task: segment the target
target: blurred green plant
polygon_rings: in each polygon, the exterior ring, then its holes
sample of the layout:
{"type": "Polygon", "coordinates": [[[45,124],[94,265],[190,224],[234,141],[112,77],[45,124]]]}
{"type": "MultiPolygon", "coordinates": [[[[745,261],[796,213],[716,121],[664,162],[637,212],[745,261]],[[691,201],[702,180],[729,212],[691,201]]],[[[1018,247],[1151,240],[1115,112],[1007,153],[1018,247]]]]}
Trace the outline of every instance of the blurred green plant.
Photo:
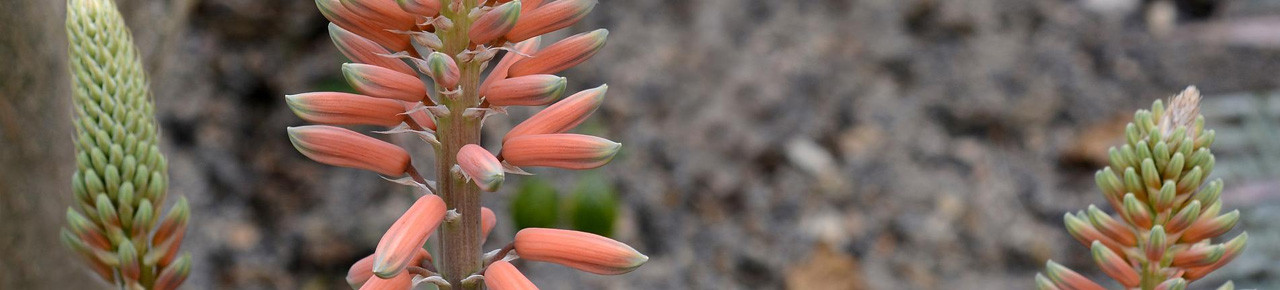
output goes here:
{"type": "Polygon", "coordinates": [[[593,172],[583,175],[573,193],[568,207],[570,225],[572,229],[596,234],[604,236],[612,236],[617,215],[617,205],[616,191],[613,184],[604,175],[597,172],[593,172]]]}
{"type": "MultiPolygon", "coordinates": [[[[1119,217],[1106,213],[1092,204],[1087,211],[1066,214],[1064,218],[1069,233],[1084,245],[1091,247],[1092,257],[1102,271],[1128,289],[1185,289],[1189,284],[1222,267],[1243,252],[1248,236],[1245,232],[1223,243],[1213,244],[1211,239],[1229,232],[1241,218],[1238,210],[1219,215],[1223,205],[1220,197],[1223,187],[1222,179],[1204,182],[1213,171],[1215,159],[1209,148],[1216,136],[1213,130],[1204,130],[1205,118],[1199,112],[1200,93],[1192,86],[1171,99],[1168,110],[1158,99],[1150,111],[1140,109],[1125,131],[1126,145],[1109,149],[1110,165],[1096,173],[1097,184],[1119,217]]],[[[1034,276],[1038,289],[1105,289],[1100,285],[1066,267],[1049,260],[1044,273],[1034,276]]],[[[1235,289],[1230,281],[1217,289],[1235,289]]]]}
{"type": "Polygon", "coordinates": [[[74,91],[77,169],[71,180],[76,203],[67,210],[68,227],[62,230],[62,241],[81,255],[101,278],[124,289],[174,289],[186,279],[190,269],[190,254],[178,255],[190,210],[185,199],[181,197],[162,219],[160,209],[167,196],[167,163],[160,151],[149,84],[129,31],[114,4],[109,0],[70,0],[68,4],[67,26],[72,83],[74,91]]]}
{"type": "Polygon", "coordinates": [[[556,188],[543,179],[532,176],[523,180],[518,192],[512,200],[510,208],[514,225],[516,231],[527,228],[552,228],[558,226],[560,219],[559,207],[560,203],[559,194],[556,188]]]}

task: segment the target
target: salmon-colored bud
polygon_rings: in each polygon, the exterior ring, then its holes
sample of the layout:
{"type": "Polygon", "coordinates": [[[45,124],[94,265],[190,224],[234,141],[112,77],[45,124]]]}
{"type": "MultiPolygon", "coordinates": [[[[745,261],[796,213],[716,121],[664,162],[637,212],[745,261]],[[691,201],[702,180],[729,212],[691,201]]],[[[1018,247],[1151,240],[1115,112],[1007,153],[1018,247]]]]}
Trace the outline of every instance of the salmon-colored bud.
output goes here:
{"type": "Polygon", "coordinates": [[[1114,251],[1121,251],[1122,247],[1119,243],[1103,234],[1096,228],[1087,222],[1087,217],[1077,216],[1070,213],[1064,214],[1064,221],[1069,233],[1085,246],[1091,245],[1093,241],[1099,241],[1110,248],[1114,251]]]}
{"type": "Polygon", "coordinates": [[[1128,193],[1124,196],[1123,203],[1123,209],[1120,213],[1128,222],[1142,228],[1150,228],[1152,225],[1152,215],[1149,208],[1146,204],[1139,202],[1136,196],[1132,193],[1128,193]]]}
{"type": "MultiPolygon", "coordinates": [[[[375,254],[371,254],[353,264],[349,270],[346,279],[349,285],[354,289],[358,289],[373,276],[373,268],[376,257],[376,252],[375,254]]],[[[431,256],[426,250],[420,248],[417,255],[410,261],[409,265],[414,266],[418,265],[424,260],[431,261],[431,256]]]]}
{"type": "Polygon", "coordinates": [[[286,96],[286,101],[292,111],[304,120],[316,123],[332,125],[374,125],[390,127],[398,125],[403,122],[406,117],[402,114],[405,110],[400,101],[339,92],[314,92],[286,96]]]}
{"type": "Polygon", "coordinates": [[[572,95],[548,107],[512,128],[504,137],[504,143],[513,138],[526,135],[561,133],[570,130],[586,120],[603,102],[608,86],[604,85],[596,88],[583,91],[572,95]]]}
{"type": "Polygon", "coordinates": [[[1186,205],[1168,221],[1166,225],[1167,229],[1170,233],[1179,233],[1194,223],[1199,216],[1201,209],[1201,202],[1197,200],[1192,200],[1186,205]]]}
{"type": "Polygon", "coordinates": [[[372,19],[364,17],[351,10],[343,4],[341,0],[316,0],[317,7],[323,16],[330,20],[333,24],[378,44],[381,47],[385,47],[397,51],[403,51],[409,47],[409,41],[407,37],[403,37],[392,32],[387,29],[394,29],[401,30],[410,28],[412,27],[388,27],[388,24],[381,22],[380,19],[372,19]]]}
{"type": "Polygon", "coordinates": [[[432,116],[425,110],[415,110],[420,103],[414,102],[402,102],[404,108],[406,113],[405,113],[410,119],[406,121],[414,121],[419,127],[436,130],[437,126],[432,116]]]}
{"type": "Polygon", "coordinates": [[[467,144],[460,149],[457,155],[457,163],[461,168],[464,174],[468,177],[479,187],[483,190],[491,192],[497,190],[504,180],[504,172],[501,162],[493,154],[481,147],[475,144],[467,144]]]}
{"type": "Polygon", "coordinates": [[[447,88],[453,88],[457,86],[460,75],[460,71],[456,63],[452,58],[445,54],[440,52],[432,52],[426,60],[427,66],[426,71],[438,85],[447,88]]]}
{"type": "Polygon", "coordinates": [[[1230,230],[1239,220],[1239,211],[1236,210],[1223,215],[1211,218],[1202,218],[1196,221],[1183,232],[1180,241],[1186,243],[1192,243],[1218,236],[1223,234],[1230,230]]]}
{"type": "Polygon", "coordinates": [[[1113,218],[1109,215],[1103,212],[1094,205],[1090,205],[1087,210],[1089,220],[1105,235],[1113,239],[1122,245],[1127,246],[1135,246],[1137,243],[1137,238],[1134,230],[1127,225],[1113,218]]]}
{"type": "MultiPolygon", "coordinates": [[[[417,75],[414,70],[401,60],[384,56],[393,53],[378,43],[351,32],[337,25],[331,23],[329,26],[330,36],[338,50],[351,61],[374,65],[394,70],[401,73],[409,75],[417,75]]],[[[337,1],[335,0],[319,0],[322,1],[337,1]]]]}
{"type": "Polygon", "coordinates": [[[533,261],[550,262],[574,268],[579,270],[602,275],[616,275],[630,272],[647,262],[649,258],[626,244],[595,234],[569,230],[542,228],[526,228],[518,232],[514,239],[514,247],[521,258],[533,261]]]}
{"type": "Polygon", "coordinates": [[[401,9],[409,13],[422,16],[434,16],[438,14],[442,6],[440,0],[396,0],[397,4],[401,7],[401,9]]]}
{"type": "Polygon", "coordinates": [[[1168,245],[1167,240],[1167,236],[1162,225],[1156,225],[1151,230],[1145,243],[1142,247],[1143,250],[1146,255],[1148,261],[1158,261],[1162,260],[1167,249],[1168,245]]]}
{"type": "Polygon", "coordinates": [[[85,245],[100,249],[106,250],[111,248],[111,243],[103,234],[99,228],[91,221],[75,210],[68,208],[66,214],[69,225],[75,237],[82,241],[85,245]]]}
{"type": "Polygon", "coordinates": [[[499,62],[494,67],[481,85],[479,91],[481,95],[486,95],[489,88],[499,81],[507,79],[509,68],[517,62],[535,53],[540,45],[541,37],[536,37],[525,41],[518,43],[513,46],[512,51],[507,52],[499,62]]]}
{"type": "Polygon", "coordinates": [[[542,0],[521,0],[522,4],[521,15],[527,15],[529,11],[530,11],[541,6],[544,1],[542,0]]]}
{"type": "Polygon", "coordinates": [[[191,258],[190,254],[185,254],[173,263],[165,267],[158,275],[153,285],[154,285],[153,289],[162,290],[169,290],[176,289],[183,283],[190,273],[191,258]]]}
{"type": "Polygon", "coordinates": [[[1213,271],[1220,268],[1230,262],[1241,254],[1247,242],[1248,237],[1247,233],[1243,233],[1222,245],[1224,252],[1220,258],[1215,262],[1209,265],[1187,269],[1183,276],[1183,278],[1193,281],[1201,278],[1213,271]]]}
{"type": "Polygon", "coordinates": [[[468,34],[472,43],[479,44],[489,43],[501,37],[511,30],[515,25],[520,16],[521,6],[521,1],[513,1],[498,6],[483,15],[474,21],[468,34]]]}
{"type": "Polygon", "coordinates": [[[495,290],[534,290],[538,289],[537,287],[513,266],[510,262],[500,260],[494,262],[487,267],[484,273],[484,281],[487,288],[495,290]]]}
{"type": "Polygon", "coordinates": [[[355,14],[363,18],[375,23],[381,24],[380,28],[392,30],[408,30],[416,27],[417,21],[416,16],[408,13],[399,7],[395,0],[340,0],[343,6],[355,14]]]}
{"type": "Polygon", "coordinates": [[[418,199],[384,234],[376,249],[376,256],[372,270],[377,277],[390,278],[400,273],[418,254],[427,239],[443,219],[446,212],[446,206],[443,200],[435,195],[428,194],[418,199]]]}
{"type": "Polygon", "coordinates": [[[171,240],[182,240],[178,236],[184,232],[189,218],[189,205],[185,197],[180,197],[176,203],[169,211],[156,230],[151,242],[152,245],[159,245],[171,240]]]}
{"type": "Polygon", "coordinates": [[[406,151],[395,145],[343,128],[321,125],[309,125],[311,126],[289,127],[287,130],[294,147],[302,154],[315,161],[335,166],[361,169],[373,171],[386,176],[402,176],[410,167],[410,156],[406,151]]]}
{"type": "Polygon", "coordinates": [[[521,17],[516,25],[506,36],[509,41],[518,42],[537,36],[558,30],[572,25],[584,18],[593,8],[597,4],[597,0],[559,0],[541,5],[536,5],[542,3],[525,4],[538,8],[530,10],[521,17]]]}
{"type": "Polygon", "coordinates": [[[481,234],[481,244],[483,244],[487,239],[489,235],[496,226],[497,221],[496,218],[496,214],[490,209],[486,207],[481,207],[481,225],[482,229],[481,234]]]}
{"type": "Polygon", "coordinates": [[[1038,290],[1062,290],[1058,287],[1050,280],[1041,273],[1037,273],[1035,276],[1035,283],[1038,290]]]}
{"type": "Polygon", "coordinates": [[[1226,249],[1221,245],[1194,244],[1190,247],[1174,253],[1171,265],[1175,267],[1188,268],[1206,266],[1214,263],[1221,259],[1226,249]]]}
{"type": "Polygon", "coordinates": [[[122,276],[127,281],[138,281],[141,277],[141,260],[133,243],[128,239],[122,239],[120,243],[117,247],[117,256],[119,257],[120,261],[119,269],[122,276]]]}
{"type": "Polygon", "coordinates": [[[1085,290],[1104,290],[1105,288],[1083,276],[1051,260],[1046,263],[1046,276],[1057,286],[1062,289],[1085,290]]]}
{"type": "Polygon", "coordinates": [[[384,278],[375,276],[370,278],[367,282],[362,285],[359,289],[364,290],[407,290],[412,289],[413,283],[412,279],[415,275],[406,272],[402,272],[392,277],[384,278]]]}
{"type": "Polygon", "coordinates": [[[343,73],[346,79],[354,88],[368,96],[414,102],[422,101],[427,95],[425,87],[416,76],[405,74],[389,69],[373,65],[354,63],[347,63],[342,66],[343,73]]]}
{"type": "Polygon", "coordinates": [[[1130,288],[1139,286],[1141,278],[1135,269],[1123,258],[1100,242],[1095,241],[1091,246],[1092,257],[1097,265],[1101,268],[1103,272],[1115,279],[1123,285],[1130,288]]]}
{"type": "Polygon", "coordinates": [[[519,61],[509,69],[508,75],[514,77],[537,74],[552,74],[557,73],[586,61],[604,47],[608,34],[608,29],[599,29],[594,31],[575,35],[555,43],[539,51],[530,58],[519,61]]]}
{"type": "Polygon", "coordinates": [[[515,166],[538,166],[577,170],[593,169],[608,163],[620,149],[621,144],[599,137],[575,134],[545,134],[543,135],[530,135],[513,138],[504,143],[503,154],[506,162],[515,166]]]}
{"type": "Polygon", "coordinates": [[[533,75],[511,78],[496,82],[486,93],[485,98],[490,104],[500,106],[539,106],[548,104],[553,102],[562,94],[568,81],[563,77],[542,74],[544,75],[533,75]]]}

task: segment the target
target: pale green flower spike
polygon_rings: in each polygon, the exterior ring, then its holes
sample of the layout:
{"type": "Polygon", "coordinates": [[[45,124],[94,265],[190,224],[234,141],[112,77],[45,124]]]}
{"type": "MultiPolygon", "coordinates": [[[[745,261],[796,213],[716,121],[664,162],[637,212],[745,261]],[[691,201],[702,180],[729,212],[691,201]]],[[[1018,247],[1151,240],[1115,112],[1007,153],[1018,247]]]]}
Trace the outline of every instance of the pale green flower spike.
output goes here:
{"type": "Polygon", "coordinates": [[[168,177],[166,160],[159,150],[154,108],[148,81],[129,31],[114,3],[109,0],[69,0],[67,22],[71,75],[74,95],[77,169],[71,180],[76,203],[68,210],[68,227],[63,230],[63,242],[82,256],[100,277],[123,288],[136,289],[173,289],[185,279],[188,259],[178,259],[178,248],[184,235],[189,210],[185,199],[179,199],[173,209],[163,216],[159,208],[166,197],[168,177]]]}

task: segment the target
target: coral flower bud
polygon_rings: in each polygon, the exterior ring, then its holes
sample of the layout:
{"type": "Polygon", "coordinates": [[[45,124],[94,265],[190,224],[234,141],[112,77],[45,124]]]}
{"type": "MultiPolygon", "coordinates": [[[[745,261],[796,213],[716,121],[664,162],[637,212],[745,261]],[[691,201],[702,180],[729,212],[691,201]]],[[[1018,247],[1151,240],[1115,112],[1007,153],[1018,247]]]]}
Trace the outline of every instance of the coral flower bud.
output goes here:
{"type": "Polygon", "coordinates": [[[1148,261],[1159,261],[1163,259],[1166,250],[1168,246],[1167,236],[1162,225],[1155,225],[1152,229],[1142,248],[1143,249],[1148,261]]]}
{"type": "Polygon", "coordinates": [[[405,74],[389,69],[373,65],[354,63],[347,63],[342,66],[343,73],[346,79],[355,89],[369,96],[415,102],[423,100],[427,95],[425,87],[416,76],[405,74]]]}
{"type": "Polygon", "coordinates": [[[596,88],[583,91],[572,95],[548,107],[512,128],[504,137],[504,144],[507,140],[517,137],[527,135],[561,133],[569,130],[586,120],[602,103],[609,86],[603,85],[596,88]]]}
{"type": "Polygon", "coordinates": [[[1220,245],[1224,248],[1224,252],[1218,260],[1209,265],[1187,269],[1182,278],[1192,280],[1198,280],[1211,272],[1220,268],[1241,254],[1247,242],[1248,237],[1247,233],[1243,233],[1227,242],[1220,245]]]}
{"type": "Polygon", "coordinates": [[[373,171],[386,176],[401,176],[410,168],[410,156],[406,151],[395,145],[346,129],[337,127],[320,125],[309,126],[291,127],[287,129],[291,141],[297,150],[312,160],[335,166],[361,169],[373,171]]]}
{"type": "Polygon", "coordinates": [[[1105,288],[1083,276],[1051,260],[1046,263],[1046,273],[1048,278],[1057,286],[1062,289],[1091,290],[1104,290],[1105,288]]]}
{"type": "Polygon", "coordinates": [[[485,95],[488,89],[496,82],[506,79],[508,75],[509,68],[517,62],[536,52],[541,44],[541,37],[534,37],[534,38],[515,44],[510,52],[506,53],[501,60],[497,63],[481,85],[479,91],[481,95],[485,95]]]}
{"type": "Polygon", "coordinates": [[[397,4],[401,7],[401,9],[409,13],[421,16],[434,16],[438,14],[441,9],[441,4],[440,0],[396,0],[397,4]]]}
{"type": "Polygon", "coordinates": [[[509,69],[508,76],[515,77],[536,74],[553,74],[575,66],[587,60],[604,47],[608,34],[608,29],[597,29],[597,30],[572,36],[555,43],[541,50],[532,57],[519,61],[509,69]]]}
{"type": "Polygon", "coordinates": [[[1093,241],[1099,241],[1113,250],[1118,251],[1123,247],[1119,243],[1103,234],[1096,228],[1088,222],[1088,218],[1068,213],[1064,215],[1064,221],[1069,233],[1085,246],[1091,245],[1093,241]]]}
{"type": "Polygon", "coordinates": [[[521,17],[516,25],[506,36],[509,41],[518,42],[570,26],[584,18],[593,8],[597,4],[597,0],[557,0],[538,7],[540,3],[525,4],[537,8],[530,10],[521,17]]]}
{"type": "Polygon", "coordinates": [[[427,64],[426,73],[431,76],[437,85],[447,88],[452,88],[457,86],[460,75],[460,71],[456,63],[452,58],[445,54],[440,52],[433,52],[426,59],[427,64]]]}
{"type": "MultiPolygon", "coordinates": [[[[414,102],[413,103],[407,102],[402,102],[402,104],[406,113],[405,114],[409,117],[409,121],[415,122],[418,126],[436,131],[437,126],[432,116],[425,110],[415,110],[420,103],[414,102]]],[[[424,101],[429,101],[428,99],[424,99],[424,101]]]]}
{"type": "Polygon", "coordinates": [[[569,230],[542,228],[527,228],[518,232],[514,239],[514,248],[522,259],[555,263],[592,273],[604,275],[616,275],[630,272],[645,263],[649,258],[626,244],[598,235],[589,233],[569,230]]]}
{"type": "Polygon", "coordinates": [[[521,0],[522,4],[521,15],[527,15],[529,11],[530,11],[541,6],[544,1],[542,0],[521,0]]]}
{"type": "Polygon", "coordinates": [[[500,260],[494,262],[488,266],[484,273],[484,281],[487,288],[495,290],[534,290],[539,289],[509,262],[500,260]]]}
{"type": "Polygon", "coordinates": [[[501,37],[510,31],[515,25],[520,16],[521,6],[521,1],[513,1],[498,6],[481,16],[472,23],[472,27],[468,34],[472,43],[479,44],[489,43],[501,37]]]}
{"type": "Polygon", "coordinates": [[[338,0],[316,0],[317,7],[323,16],[331,21],[333,26],[338,26],[361,37],[378,44],[379,48],[384,47],[390,48],[396,51],[406,50],[409,46],[408,39],[386,30],[386,24],[359,15],[349,9],[338,0]]]}
{"type": "Polygon", "coordinates": [[[409,75],[417,75],[414,70],[401,60],[383,56],[393,53],[382,46],[382,45],[351,32],[337,25],[331,23],[329,26],[330,36],[338,50],[349,59],[355,62],[375,65],[394,70],[401,73],[409,75]]]}
{"type": "Polygon", "coordinates": [[[413,288],[413,277],[416,276],[409,273],[400,273],[392,277],[387,278],[377,277],[372,277],[366,282],[358,289],[365,290],[408,290],[413,288]]]}
{"type": "Polygon", "coordinates": [[[1230,230],[1239,220],[1239,211],[1237,210],[1212,218],[1202,218],[1196,221],[1183,232],[1180,241],[1186,243],[1193,243],[1202,240],[1218,236],[1223,234],[1230,230]]]}
{"type": "Polygon", "coordinates": [[[532,75],[505,79],[497,82],[485,92],[485,98],[491,104],[499,106],[540,106],[554,102],[564,92],[567,82],[566,78],[553,75],[532,75]]]}
{"type": "Polygon", "coordinates": [[[185,197],[180,197],[176,203],[169,211],[156,229],[155,233],[152,238],[151,245],[160,245],[172,239],[179,240],[176,236],[185,231],[185,228],[189,218],[189,205],[185,197]]]}
{"type": "Polygon", "coordinates": [[[1128,262],[1116,253],[1108,248],[1100,242],[1094,241],[1091,247],[1092,256],[1097,265],[1101,268],[1103,272],[1115,279],[1126,287],[1136,287],[1140,284],[1141,280],[1139,275],[1128,262]]]}
{"type": "Polygon", "coordinates": [[[1167,230],[1172,233],[1179,233],[1195,222],[1199,216],[1201,208],[1201,202],[1198,200],[1192,200],[1186,205],[1166,223],[1167,230]]]}
{"type": "Polygon", "coordinates": [[[496,226],[497,221],[496,218],[496,214],[490,209],[486,207],[481,207],[481,244],[483,244],[487,239],[489,235],[496,226]]]}
{"type": "Polygon", "coordinates": [[[376,249],[376,257],[372,269],[373,273],[379,277],[390,278],[400,273],[418,254],[427,239],[443,219],[446,212],[446,206],[444,202],[439,196],[428,194],[418,199],[384,234],[376,249]]]}
{"type": "Polygon", "coordinates": [[[481,147],[475,144],[467,144],[460,149],[457,155],[457,163],[461,168],[464,174],[468,177],[479,187],[483,190],[491,192],[497,190],[504,180],[504,173],[501,162],[493,154],[481,147]]]}
{"type": "Polygon", "coordinates": [[[1105,235],[1115,240],[1122,245],[1127,246],[1133,246],[1137,244],[1137,237],[1133,230],[1128,226],[1103,212],[1094,205],[1090,205],[1087,210],[1089,220],[1105,235]]]}
{"type": "Polygon", "coordinates": [[[190,254],[185,254],[173,263],[167,266],[160,272],[155,281],[153,289],[162,290],[169,290],[176,289],[183,283],[190,273],[191,258],[190,254]]]}
{"type": "Polygon", "coordinates": [[[1152,225],[1152,216],[1149,208],[1144,204],[1138,201],[1134,194],[1129,193],[1125,195],[1123,202],[1124,208],[1121,212],[1121,215],[1130,223],[1138,226],[1142,228],[1150,228],[1152,225]]]}
{"type": "Polygon", "coordinates": [[[1199,267],[1209,265],[1214,263],[1221,259],[1226,250],[1224,246],[1220,245],[1195,244],[1183,250],[1176,252],[1173,257],[1171,265],[1175,267],[1186,268],[1199,267]]]}
{"type": "Polygon", "coordinates": [[[343,6],[353,13],[371,21],[382,24],[384,29],[406,30],[414,28],[417,22],[415,16],[408,13],[399,7],[395,0],[340,0],[343,6]]]}
{"type": "MultiPolygon", "coordinates": [[[[376,259],[376,252],[375,254],[371,254],[353,264],[349,270],[346,279],[349,285],[354,289],[358,289],[373,276],[373,270],[374,262],[376,259]]],[[[424,249],[420,248],[417,255],[410,261],[409,265],[418,265],[424,260],[430,260],[431,258],[430,254],[424,249]]]]}
{"type": "Polygon", "coordinates": [[[389,127],[396,126],[405,120],[404,107],[400,101],[339,92],[313,92],[286,96],[286,101],[292,111],[304,120],[316,123],[332,125],[375,125],[389,127]]]}
{"type": "Polygon", "coordinates": [[[576,170],[594,169],[608,163],[620,149],[621,144],[599,137],[575,134],[544,134],[542,135],[530,135],[513,138],[504,143],[503,154],[507,163],[517,166],[540,166],[576,170]]]}

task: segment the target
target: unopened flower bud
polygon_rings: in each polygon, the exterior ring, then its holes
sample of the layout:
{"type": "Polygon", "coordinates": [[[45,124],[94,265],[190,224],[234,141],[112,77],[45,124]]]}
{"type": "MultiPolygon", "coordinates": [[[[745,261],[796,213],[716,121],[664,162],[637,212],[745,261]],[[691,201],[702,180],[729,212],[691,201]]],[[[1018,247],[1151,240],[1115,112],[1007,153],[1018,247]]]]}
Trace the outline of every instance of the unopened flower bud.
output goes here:
{"type": "MultiPolygon", "coordinates": [[[[355,62],[374,65],[394,70],[403,74],[412,75],[416,75],[414,70],[401,60],[384,56],[393,53],[380,44],[360,36],[334,24],[330,24],[329,27],[330,36],[338,50],[350,60],[355,62]]],[[[324,1],[337,1],[335,0],[321,0],[324,1]]]]}
{"type": "Polygon", "coordinates": [[[436,84],[442,87],[451,89],[457,86],[460,75],[460,71],[456,63],[452,58],[445,54],[440,52],[433,52],[426,58],[426,73],[432,77],[436,84]]]}
{"type": "Polygon", "coordinates": [[[1142,247],[1148,261],[1162,261],[1165,253],[1168,246],[1166,233],[1162,225],[1156,225],[1151,230],[1145,243],[1142,247]]]}
{"type": "Polygon", "coordinates": [[[1051,260],[1046,263],[1046,276],[1058,287],[1062,289],[1097,290],[1102,290],[1107,289],[1100,285],[1077,273],[1051,260]]]}
{"type": "MultiPolygon", "coordinates": [[[[534,37],[534,38],[518,43],[513,46],[511,51],[507,52],[499,62],[494,67],[481,85],[479,89],[482,95],[497,82],[507,79],[509,68],[517,62],[536,52],[540,45],[541,37],[534,37]]],[[[528,1],[521,1],[526,3],[528,1]]]]}
{"type": "Polygon", "coordinates": [[[154,289],[163,290],[170,290],[177,289],[188,276],[190,271],[191,262],[191,258],[190,254],[185,254],[174,262],[161,270],[156,279],[154,285],[154,289]]]}
{"type": "Polygon", "coordinates": [[[1123,200],[1124,208],[1121,212],[1121,216],[1125,218],[1129,223],[1145,229],[1151,227],[1153,218],[1150,210],[1147,205],[1138,201],[1134,194],[1130,193],[1125,195],[1123,200]]]}
{"type": "Polygon", "coordinates": [[[483,190],[492,192],[497,190],[504,180],[504,173],[501,162],[491,153],[478,145],[472,144],[467,144],[460,149],[457,156],[457,163],[461,168],[464,174],[483,190]]]}
{"type": "Polygon", "coordinates": [[[507,33],[506,37],[509,41],[518,42],[567,27],[576,23],[585,17],[598,2],[594,0],[558,0],[542,5],[536,5],[540,3],[527,4],[531,7],[536,7],[523,14],[514,28],[507,33]]]}
{"type": "Polygon", "coordinates": [[[391,278],[401,273],[404,268],[410,264],[430,235],[443,219],[446,211],[445,203],[439,196],[428,194],[418,199],[384,234],[377,247],[375,260],[372,269],[376,276],[384,278],[391,278]]]}
{"type": "Polygon", "coordinates": [[[626,244],[601,236],[584,232],[557,229],[539,228],[527,228],[518,232],[514,240],[515,249],[522,259],[555,263],[592,273],[604,275],[616,275],[630,272],[648,261],[648,257],[638,252],[626,244]]]}
{"type": "Polygon", "coordinates": [[[1115,279],[1123,285],[1130,288],[1136,287],[1141,283],[1141,278],[1137,272],[1126,260],[1110,249],[1098,241],[1094,241],[1091,246],[1092,257],[1101,270],[1109,276],[1115,279]]]}
{"type": "Polygon", "coordinates": [[[496,40],[509,32],[516,24],[520,16],[521,6],[521,1],[513,1],[498,6],[482,15],[472,23],[472,27],[468,34],[472,43],[479,44],[484,44],[496,40]]]}
{"type": "Polygon", "coordinates": [[[508,71],[508,76],[514,77],[537,74],[554,74],[577,65],[589,59],[605,45],[608,34],[608,29],[598,29],[594,31],[574,35],[553,44],[539,51],[531,57],[515,63],[508,71]]]}
{"type": "Polygon", "coordinates": [[[367,96],[382,98],[393,99],[411,102],[417,102],[423,100],[427,95],[425,87],[416,76],[402,73],[394,70],[373,65],[354,63],[347,63],[342,65],[342,70],[346,80],[356,89],[367,96]]]}
{"type": "Polygon", "coordinates": [[[404,107],[400,101],[355,94],[336,92],[314,92],[286,96],[286,102],[292,111],[302,119],[316,123],[332,125],[374,125],[388,127],[393,127],[405,121],[404,107]]]}
{"type": "MultiPolygon", "coordinates": [[[[345,279],[353,289],[358,289],[367,281],[374,276],[373,269],[376,258],[376,253],[367,256],[359,260],[351,266],[345,279]]],[[[425,249],[419,248],[416,256],[410,261],[409,266],[416,266],[425,261],[431,260],[431,256],[425,249]]]]}
{"type": "Polygon", "coordinates": [[[361,169],[373,171],[386,176],[402,176],[410,167],[410,158],[408,153],[398,146],[343,128],[320,125],[312,125],[288,128],[290,139],[296,149],[309,158],[315,161],[335,166],[361,169]]]}
{"type": "Polygon", "coordinates": [[[442,0],[396,0],[397,4],[406,12],[420,16],[434,16],[438,14],[442,7],[440,1],[442,0]]]}
{"type": "Polygon", "coordinates": [[[497,220],[496,214],[490,209],[486,207],[481,207],[481,244],[485,244],[484,243],[489,235],[496,226],[497,220]]]}
{"type": "Polygon", "coordinates": [[[1195,244],[1174,254],[1171,265],[1175,267],[1186,268],[1200,267],[1215,263],[1220,260],[1225,252],[1225,247],[1221,245],[1195,244]]]}
{"type": "Polygon", "coordinates": [[[1218,236],[1223,234],[1230,230],[1239,220],[1239,210],[1234,211],[1212,218],[1202,218],[1194,223],[1183,232],[1180,241],[1186,243],[1193,243],[1202,240],[1218,236]]]}
{"type": "MultiPolygon", "coordinates": [[[[403,50],[409,47],[408,39],[400,36],[387,30],[386,24],[360,15],[350,9],[339,0],[315,0],[316,4],[323,16],[331,21],[331,34],[334,27],[340,27],[344,30],[376,44],[380,47],[387,47],[397,51],[403,50]]],[[[391,29],[406,29],[410,27],[397,27],[391,29]]]]}
{"type": "Polygon", "coordinates": [[[563,77],[541,74],[510,78],[496,82],[493,86],[483,93],[487,101],[491,104],[499,106],[539,106],[549,104],[557,100],[564,91],[568,81],[563,77]]]}
{"type": "Polygon", "coordinates": [[[1187,280],[1182,278],[1174,278],[1165,281],[1155,286],[1154,290],[1185,290],[1187,285],[1187,280]]]}
{"type": "Polygon", "coordinates": [[[513,138],[526,135],[561,133],[570,130],[585,121],[603,102],[608,86],[604,85],[596,88],[582,91],[565,98],[539,112],[512,128],[503,138],[504,142],[513,138]]]}
{"type": "Polygon", "coordinates": [[[412,289],[414,275],[406,272],[400,272],[394,276],[386,278],[375,276],[372,277],[359,288],[362,290],[407,290],[412,289]]]}
{"type": "Polygon", "coordinates": [[[1089,220],[1105,235],[1113,239],[1122,245],[1127,246],[1135,246],[1137,243],[1137,237],[1133,230],[1128,226],[1119,221],[1114,219],[1109,215],[1103,212],[1094,205],[1090,205],[1087,210],[1089,220]]]}
{"type": "Polygon", "coordinates": [[[517,166],[541,166],[577,170],[593,169],[602,166],[610,161],[620,149],[621,144],[602,138],[593,135],[561,134],[527,135],[509,139],[504,143],[503,152],[506,163],[517,166]]]}
{"type": "Polygon", "coordinates": [[[487,288],[495,290],[534,290],[539,289],[521,273],[509,262],[502,260],[494,262],[487,267],[484,274],[484,281],[487,288]]]}

